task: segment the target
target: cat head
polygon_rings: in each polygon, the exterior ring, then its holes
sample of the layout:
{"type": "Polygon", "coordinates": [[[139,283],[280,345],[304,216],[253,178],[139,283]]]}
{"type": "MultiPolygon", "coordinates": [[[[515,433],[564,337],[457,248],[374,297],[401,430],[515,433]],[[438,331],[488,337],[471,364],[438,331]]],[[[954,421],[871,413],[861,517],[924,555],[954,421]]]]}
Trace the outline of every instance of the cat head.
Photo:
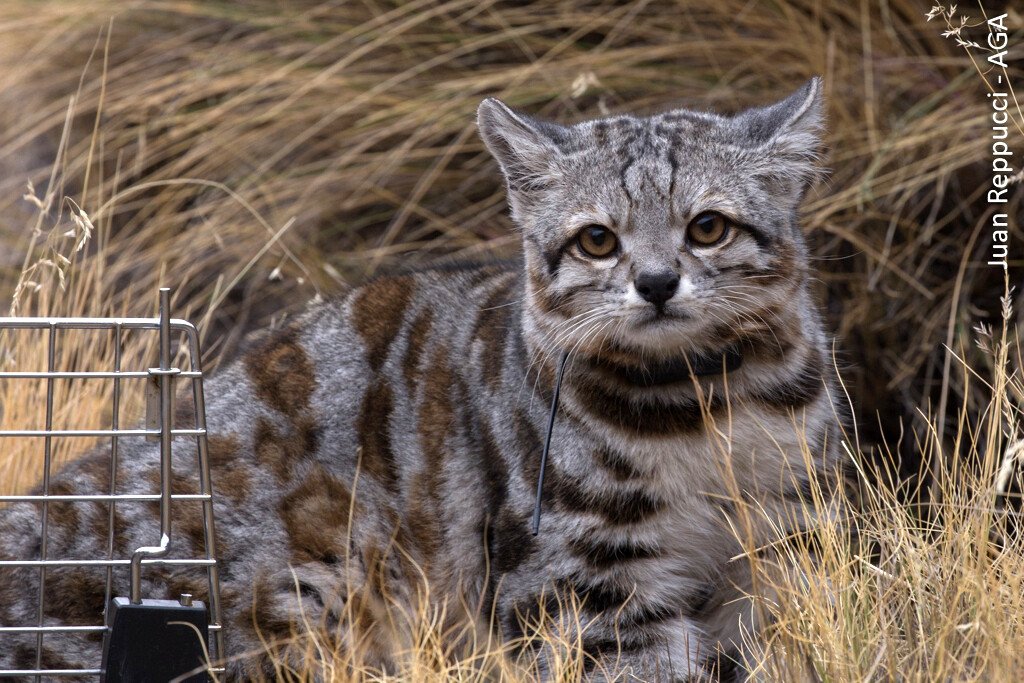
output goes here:
{"type": "Polygon", "coordinates": [[[539,120],[515,111],[496,99],[487,99],[479,106],[478,123],[482,137],[505,174],[512,216],[523,237],[530,309],[552,349],[585,348],[610,342],[654,356],[713,349],[724,338],[748,327],[771,326],[771,317],[800,297],[807,275],[806,250],[797,219],[798,204],[818,172],[816,164],[822,120],[821,83],[816,77],[781,102],[728,116],[677,109],[645,118],[620,116],[564,125],[539,120]]]}

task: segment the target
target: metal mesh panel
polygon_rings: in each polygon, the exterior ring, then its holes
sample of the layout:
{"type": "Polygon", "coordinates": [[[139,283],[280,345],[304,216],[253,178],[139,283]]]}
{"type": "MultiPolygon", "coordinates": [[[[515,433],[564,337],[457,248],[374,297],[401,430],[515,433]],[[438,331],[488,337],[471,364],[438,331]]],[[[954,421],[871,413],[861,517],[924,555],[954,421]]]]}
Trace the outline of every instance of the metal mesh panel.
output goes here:
{"type": "Polygon", "coordinates": [[[48,596],[47,573],[58,568],[105,572],[105,606],[113,595],[114,571],[128,569],[130,601],[138,603],[141,597],[141,579],[149,566],[192,567],[203,572],[208,585],[212,660],[217,661],[224,652],[207,439],[200,344],[196,328],[187,321],[169,318],[169,290],[161,290],[159,318],[0,318],[0,330],[11,343],[34,330],[46,337],[46,370],[0,371],[0,382],[23,382],[26,390],[37,389],[40,382],[46,383],[45,415],[41,423],[28,429],[0,429],[0,453],[8,439],[31,439],[40,441],[41,459],[39,495],[0,495],[0,507],[19,502],[36,503],[41,509],[40,543],[37,556],[0,561],[0,573],[26,567],[38,570],[38,596],[33,623],[0,624],[0,636],[7,634],[35,635],[36,660],[34,669],[0,670],[0,677],[33,675],[37,679],[64,676],[101,675],[101,669],[43,669],[43,647],[47,637],[55,634],[98,635],[108,630],[99,614],[95,625],[52,625],[45,617],[48,596]],[[56,440],[94,437],[109,445],[109,489],[72,495],[51,493],[51,478],[54,472],[53,451],[56,440]],[[108,511],[105,551],[97,557],[52,558],[49,547],[51,506],[55,504],[106,504],[108,511]],[[110,424],[87,429],[66,429],[55,427],[55,383],[63,380],[110,382],[112,391],[110,424]],[[160,442],[159,492],[118,494],[117,470],[121,444],[128,439],[148,439],[160,442]],[[113,367],[58,371],[56,361],[61,335],[73,330],[106,331],[113,336],[113,367]],[[118,505],[140,504],[159,503],[161,538],[154,538],[152,544],[121,555],[117,551],[115,516],[118,505]],[[202,506],[203,552],[197,557],[172,557],[168,555],[176,502],[202,506]],[[176,437],[194,437],[199,490],[187,493],[171,492],[172,439],[176,437]],[[159,335],[159,366],[145,369],[122,367],[122,347],[125,333],[159,335]],[[122,399],[126,382],[149,382],[153,389],[145,426],[130,429],[121,425],[122,399]],[[190,384],[193,412],[191,426],[176,426],[174,409],[175,383],[190,384]],[[186,358],[185,369],[172,366],[172,341],[183,340],[175,357],[186,358]]]}

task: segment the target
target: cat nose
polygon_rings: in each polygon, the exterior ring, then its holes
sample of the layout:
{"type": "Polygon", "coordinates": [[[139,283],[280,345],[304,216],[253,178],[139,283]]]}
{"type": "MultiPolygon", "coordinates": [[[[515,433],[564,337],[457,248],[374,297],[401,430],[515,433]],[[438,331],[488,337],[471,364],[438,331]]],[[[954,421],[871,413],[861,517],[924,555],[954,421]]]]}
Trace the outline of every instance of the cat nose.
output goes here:
{"type": "Polygon", "coordinates": [[[680,280],[679,275],[672,271],[654,272],[641,273],[635,280],[635,286],[638,293],[647,301],[659,306],[665,303],[676,293],[680,280]]]}

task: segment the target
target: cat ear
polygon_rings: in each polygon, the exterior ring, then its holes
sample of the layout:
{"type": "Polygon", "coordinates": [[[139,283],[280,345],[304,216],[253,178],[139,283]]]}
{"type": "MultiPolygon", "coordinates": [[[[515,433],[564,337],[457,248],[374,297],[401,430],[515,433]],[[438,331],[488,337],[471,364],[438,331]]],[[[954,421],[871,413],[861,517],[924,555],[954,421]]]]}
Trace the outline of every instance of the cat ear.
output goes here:
{"type": "Polygon", "coordinates": [[[816,159],[821,142],[821,135],[824,123],[822,86],[820,77],[814,77],[783,100],[772,105],[747,111],[739,116],[740,123],[745,126],[751,139],[755,142],[773,147],[776,153],[805,159],[809,161],[816,159]]]}
{"type": "Polygon", "coordinates": [[[555,124],[536,120],[513,110],[496,98],[487,98],[479,105],[477,116],[478,129],[487,147],[499,163],[511,190],[515,192],[548,186],[555,178],[557,169],[556,163],[559,153],[556,141],[565,133],[565,129],[555,124]]]}
{"type": "Polygon", "coordinates": [[[786,98],[772,105],[743,112],[735,119],[757,149],[763,150],[770,160],[759,174],[778,183],[778,189],[792,195],[798,203],[814,181],[825,172],[819,165],[821,140],[824,124],[824,108],[821,79],[815,76],[786,98]]]}

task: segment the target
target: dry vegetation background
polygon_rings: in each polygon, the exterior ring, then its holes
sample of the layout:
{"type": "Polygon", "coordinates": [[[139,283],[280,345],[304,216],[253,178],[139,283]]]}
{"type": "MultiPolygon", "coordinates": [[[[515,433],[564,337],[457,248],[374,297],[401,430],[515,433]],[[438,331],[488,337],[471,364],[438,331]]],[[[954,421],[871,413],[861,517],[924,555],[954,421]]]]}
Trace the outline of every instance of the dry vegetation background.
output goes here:
{"type": "MultiPolygon", "coordinates": [[[[811,193],[803,208],[826,307],[856,418],[850,449],[860,455],[862,481],[894,481],[902,485],[865,488],[858,543],[848,544],[838,528],[823,530],[817,546],[823,562],[805,569],[811,581],[785,586],[762,607],[778,617],[762,664],[773,678],[809,665],[822,680],[1010,680],[1024,666],[1024,561],[1013,521],[1014,468],[1022,390],[1015,330],[1020,316],[1000,270],[987,266],[990,110],[983,51],[939,34],[970,16],[961,36],[985,45],[981,8],[973,5],[925,21],[929,6],[915,0],[651,2],[443,0],[318,2],[117,1],[35,2],[8,0],[0,10],[0,297],[22,315],[153,315],[157,286],[174,287],[176,313],[202,325],[209,362],[232,356],[245,332],[271,325],[381,268],[421,262],[441,254],[479,255],[516,249],[496,168],[477,137],[472,117],[479,99],[492,94],[536,114],[566,120],[619,111],[646,111],[679,105],[728,111],[781,98],[812,74],[824,75],[829,106],[828,182],[811,193]]],[[[59,387],[62,425],[94,426],[110,419],[107,389],[68,383],[59,387]]],[[[472,677],[474,662],[446,660],[428,629],[410,650],[408,678],[472,677]]],[[[4,424],[37,420],[43,403],[30,392],[0,385],[4,424]]],[[[67,345],[59,364],[108,363],[113,353],[108,339],[83,337],[67,345]]],[[[22,488],[38,475],[20,446],[0,458],[2,488],[22,488]]],[[[20,369],[39,368],[41,341],[3,338],[0,361],[20,369]]],[[[1010,9],[1011,80],[1020,83],[1024,37],[1019,10],[1010,9]]],[[[1022,253],[1020,185],[1011,204],[1011,257],[1022,253]]],[[[1018,109],[1010,141],[1019,171],[1024,142],[1018,109]]],[[[136,339],[125,358],[144,358],[152,350],[136,339]]],[[[1020,280],[1019,258],[1009,272],[1010,287],[1020,280]]],[[[345,665],[324,673],[345,678],[345,665]]]]}

